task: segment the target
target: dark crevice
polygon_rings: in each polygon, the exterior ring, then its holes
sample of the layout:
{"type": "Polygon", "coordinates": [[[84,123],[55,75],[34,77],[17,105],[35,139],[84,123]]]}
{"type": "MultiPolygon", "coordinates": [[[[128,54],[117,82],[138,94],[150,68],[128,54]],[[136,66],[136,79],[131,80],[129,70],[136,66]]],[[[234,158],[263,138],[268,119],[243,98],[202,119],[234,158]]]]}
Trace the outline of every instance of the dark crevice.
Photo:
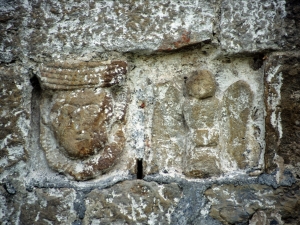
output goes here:
{"type": "Polygon", "coordinates": [[[137,179],[143,179],[143,159],[137,159],[136,161],[137,167],[137,171],[136,169],[137,173],[137,179]]]}
{"type": "Polygon", "coordinates": [[[254,55],[254,56],[250,65],[252,69],[256,71],[260,69],[263,65],[265,57],[265,55],[263,54],[258,54],[254,55]]]}
{"type": "MultiPolygon", "coordinates": [[[[30,140],[30,149],[39,149],[40,148],[39,144],[40,124],[40,100],[42,92],[41,86],[39,81],[36,75],[33,75],[31,79],[30,77],[30,82],[33,88],[32,90],[31,101],[31,128],[29,132],[30,140]]],[[[30,154],[31,156],[30,158],[31,170],[35,170],[39,168],[38,167],[34,160],[37,156],[36,151],[32,151],[30,150],[30,154]]]]}
{"type": "Polygon", "coordinates": [[[31,79],[30,77],[30,82],[32,86],[34,89],[33,91],[36,92],[40,92],[41,90],[40,82],[39,81],[36,75],[34,75],[31,79]]]}

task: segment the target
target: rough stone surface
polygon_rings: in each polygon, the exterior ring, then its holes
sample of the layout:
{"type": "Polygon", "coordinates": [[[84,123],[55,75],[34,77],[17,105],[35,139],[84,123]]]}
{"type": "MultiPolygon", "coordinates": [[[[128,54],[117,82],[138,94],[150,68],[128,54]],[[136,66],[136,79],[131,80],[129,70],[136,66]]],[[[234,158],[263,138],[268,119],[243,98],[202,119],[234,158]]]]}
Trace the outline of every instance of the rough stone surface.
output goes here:
{"type": "Polygon", "coordinates": [[[170,224],[171,220],[171,215],[175,208],[181,196],[181,190],[178,185],[174,183],[162,185],[152,182],[149,183],[141,180],[136,180],[134,181],[126,181],[116,185],[114,187],[101,191],[96,189],[89,193],[85,201],[86,203],[86,215],[83,221],[83,224],[92,224],[94,223],[107,224],[170,224]]]}
{"type": "Polygon", "coordinates": [[[296,0],[207,0],[161,1],[107,0],[72,0],[42,1],[0,0],[0,223],[5,225],[14,224],[178,224],[182,225],[261,224],[300,224],[299,185],[300,171],[299,144],[299,56],[300,42],[299,15],[300,3],[296,0]]]}
{"type": "Polygon", "coordinates": [[[283,18],[286,16],[285,5],[285,0],[267,1],[242,1],[227,0],[223,1],[222,0],[220,30],[220,36],[221,46],[229,52],[237,53],[258,52],[265,49],[271,49],[276,50],[281,49],[284,42],[281,36],[285,35],[285,30],[281,28],[284,27],[284,22],[283,18]]]}
{"type": "MultiPolygon", "coordinates": [[[[28,137],[29,123],[30,122],[28,105],[26,106],[27,101],[28,101],[25,90],[22,90],[25,82],[22,76],[21,68],[16,67],[12,67],[0,66],[0,110],[0,173],[4,172],[5,169],[12,166],[17,163],[21,160],[26,160],[27,156],[27,149],[26,138],[28,137]]],[[[30,90],[31,86],[30,83],[25,84],[30,90]]]]}
{"type": "Polygon", "coordinates": [[[24,11],[21,5],[19,0],[11,1],[1,0],[0,3],[0,49],[1,47],[0,54],[0,61],[9,63],[17,59],[21,51],[20,45],[21,43],[20,31],[22,26],[22,19],[24,15],[24,11]]]}
{"type": "Polygon", "coordinates": [[[253,184],[244,186],[224,185],[213,185],[211,189],[208,189],[205,193],[211,204],[210,215],[224,224],[244,224],[251,219],[250,224],[265,224],[259,221],[271,221],[267,224],[297,224],[299,220],[299,207],[300,201],[299,183],[289,187],[281,187],[275,190],[271,187],[264,185],[253,184]]]}
{"type": "Polygon", "coordinates": [[[214,154],[205,152],[205,150],[201,149],[194,149],[192,155],[187,155],[185,159],[185,167],[184,174],[188,176],[188,177],[199,178],[206,178],[214,176],[218,176],[222,173],[219,167],[220,162],[219,160],[214,154]]]}
{"type": "Polygon", "coordinates": [[[74,210],[73,206],[74,200],[76,196],[74,190],[64,189],[49,189],[47,190],[37,189],[32,192],[29,192],[25,199],[21,207],[20,212],[20,220],[21,224],[56,224],[63,223],[70,224],[75,221],[77,216],[74,210]]]}
{"type": "Polygon", "coordinates": [[[146,1],[85,1],[81,2],[77,1],[67,2],[64,1],[46,2],[36,0],[31,2],[20,2],[4,3],[3,20],[8,20],[7,23],[12,24],[10,30],[3,26],[3,32],[10,33],[8,37],[2,39],[2,45],[5,51],[2,53],[4,60],[9,61],[15,56],[12,48],[16,45],[19,52],[21,47],[20,38],[22,41],[23,54],[33,56],[40,55],[53,57],[60,56],[65,57],[69,54],[83,55],[93,52],[98,53],[115,50],[123,52],[130,51],[143,51],[147,52],[176,49],[184,46],[202,42],[212,39],[214,19],[216,15],[214,8],[213,1],[202,1],[189,0],[179,3],[176,1],[162,1],[158,2],[146,1]],[[22,24],[14,24],[14,17],[12,12],[18,9],[22,13],[23,21],[16,20],[22,24]],[[14,27],[19,27],[19,35],[14,34],[14,27]],[[12,42],[14,37],[20,42],[12,42]]]}
{"type": "Polygon", "coordinates": [[[299,153],[300,145],[299,139],[300,131],[300,113],[300,91],[299,87],[300,79],[300,71],[299,67],[300,59],[299,54],[276,53],[269,56],[267,63],[266,61],[265,80],[266,84],[265,88],[266,96],[266,107],[267,111],[266,122],[266,153],[265,157],[267,170],[271,172],[277,167],[280,171],[278,177],[284,171],[284,167],[288,165],[292,166],[296,174],[295,175],[299,177],[299,171],[298,171],[300,159],[299,153]]]}
{"type": "Polygon", "coordinates": [[[286,46],[287,50],[299,50],[300,46],[299,34],[300,30],[299,27],[299,23],[296,22],[299,21],[300,15],[299,13],[300,9],[300,2],[296,0],[286,0],[285,8],[286,12],[285,21],[285,29],[286,35],[285,33],[286,46]]]}

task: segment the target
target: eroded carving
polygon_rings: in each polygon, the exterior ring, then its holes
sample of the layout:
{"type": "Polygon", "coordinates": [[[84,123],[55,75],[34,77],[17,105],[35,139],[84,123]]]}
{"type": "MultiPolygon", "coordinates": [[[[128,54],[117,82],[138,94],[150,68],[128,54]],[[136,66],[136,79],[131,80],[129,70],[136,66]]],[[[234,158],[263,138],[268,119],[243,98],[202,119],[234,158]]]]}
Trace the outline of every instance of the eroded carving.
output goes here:
{"type": "Polygon", "coordinates": [[[216,85],[213,74],[210,71],[206,70],[201,70],[199,71],[194,73],[186,82],[187,91],[188,95],[195,97],[195,98],[202,99],[214,96],[216,89],[216,85]]]}
{"type": "Polygon", "coordinates": [[[107,62],[53,63],[41,66],[40,73],[40,78],[42,86],[44,90],[41,108],[41,143],[46,155],[50,167],[65,174],[73,177],[77,180],[86,180],[106,172],[116,164],[123,150],[125,141],[124,132],[125,118],[128,96],[128,92],[126,87],[122,82],[125,78],[127,63],[122,61],[107,62]]]}
{"type": "Polygon", "coordinates": [[[230,86],[225,92],[223,98],[223,102],[221,126],[223,135],[222,140],[222,148],[227,151],[231,158],[236,162],[238,167],[242,169],[246,168],[247,162],[245,152],[247,151],[248,137],[248,128],[247,126],[249,118],[253,100],[253,94],[251,90],[249,85],[244,81],[237,81],[230,86]]]}
{"type": "Polygon", "coordinates": [[[222,171],[220,159],[222,154],[229,159],[232,165],[237,165],[238,168],[245,169],[247,166],[247,160],[245,154],[249,140],[248,127],[247,127],[253,100],[253,94],[248,84],[244,81],[240,80],[230,85],[224,93],[220,102],[215,96],[216,86],[213,74],[208,71],[204,70],[193,74],[187,79],[185,87],[187,95],[183,106],[184,118],[189,129],[188,142],[184,163],[184,173],[188,176],[202,178],[219,175],[222,171]]]}
{"type": "Polygon", "coordinates": [[[220,105],[219,100],[215,97],[216,85],[213,74],[206,70],[196,72],[186,80],[186,91],[188,95],[183,106],[184,116],[190,132],[189,136],[192,142],[187,147],[186,156],[184,162],[184,173],[188,176],[202,178],[220,174],[219,162],[214,151],[217,145],[219,144],[218,113],[220,105]]]}

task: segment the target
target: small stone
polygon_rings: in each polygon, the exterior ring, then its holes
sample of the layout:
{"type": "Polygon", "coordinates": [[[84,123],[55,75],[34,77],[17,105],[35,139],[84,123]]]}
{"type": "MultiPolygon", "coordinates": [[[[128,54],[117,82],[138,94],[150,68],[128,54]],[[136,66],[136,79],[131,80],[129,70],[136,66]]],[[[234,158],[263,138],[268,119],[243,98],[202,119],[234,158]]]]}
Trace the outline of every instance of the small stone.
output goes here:
{"type": "Polygon", "coordinates": [[[267,224],[267,216],[264,211],[258,211],[255,213],[254,214],[249,222],[249,225],[263,225],[267,224]]]}
{"type": "Polygon", "coordinates": [[[7,182],[7,184],[6,182],[4,186],[5,188],[5,189],[8,193],[12,195],[16,194],[16,191],[14,187],[11,183],[7,182]]]}

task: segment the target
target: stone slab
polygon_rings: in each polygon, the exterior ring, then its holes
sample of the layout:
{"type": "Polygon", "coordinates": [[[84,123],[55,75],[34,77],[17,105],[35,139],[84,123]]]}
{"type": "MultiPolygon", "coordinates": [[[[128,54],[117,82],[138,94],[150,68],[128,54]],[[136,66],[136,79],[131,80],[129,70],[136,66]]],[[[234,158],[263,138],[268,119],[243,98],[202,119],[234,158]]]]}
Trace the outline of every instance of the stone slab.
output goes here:
{"type": "Polygon", "coordinates": [[[222,1],[221,9],[220,30],[220,41],[221,47],[227,54],[246,53],[253,53],[268,50],[277,50],[282,49],[285,40],[281,37],[285,34],[284,26],[285,27],[284,17],[286,16],[285,4],[285,0],[272,0],[262,1],[250,0],[252,1],[244,0],[240,1],[230,0],[222,1]]]}
{"type": "Polygon", "coordinates": [[[26,143],[26,138],[28,137],[28,133],[30,120],[28,108],[26,106],[26,93],[23,88],[30,90],[31,88],[31,84],[25,82],[20,71],[17,67],[12,67],[0,66],[0,136],[0,173],[2,173],[5,169],[14,165],[21,160],[26,160],[27,156],[26,143]],[[30,87],[25,87],[28,85],[30,87]]]}
{"type": "Polygon", "coordinates": [[[261,220],[261,217],[265,217],[265,220],[270,222],[265,224],[295,224],[299,223],[300,196],[299,187],[299,183],[289,187],[281,187],[275,190],[271,187],[265,185],[251,184],[243,186],[225,185],[213,185],[211,189],[209,189],[204,193],[209,200],[211,205],[210,212],[210,216],[220,221],[224,224],[240,224],[245,223],[250,220],[250,224],[262,224],[254,222],[261,220]]]}
{"type": "MultiPolygon", "coordinates": [[[[2,42],[4,49],[9,49],[13,46],[21,51],[25,55],[35,57],[43,56],[55,58],[58,57],[62,58],[74,54],[80,56],[93,52],[98,53],[109,51],[114,51],[123,52],[134,51],[149,53],[155,51],[160,51],[176,49],[189,45],[211,40],[213,32],[213,25],[216,14],[214,8],[214,0],[210,1],[201,0],[169,1],[132,1],[128,0],[124,1],[120,0],[116,1],[70,1],[66,2],[61,0],[59,1],[33,1],[28,4],[24,3],[17,4],[21,9],[24,14],[24,19],[22,23],[19,27],[19,34],[15,37],[22,41],[16,42],[8,42],[9,38],[4,38],[2,42]]],[[[3,51],[3,61],[9,61],[12,56],[5,56],[11,52],[7,50],[3,51]]],[[[17,9],[5,9],[8,13],[17,9]]]]}
{"type": "Polygon", "coordinates": [[[181,190],[178,185],[174,183],[161,185],[154,182],[147,182],[140,180],[134,180],[130,181],[127,181],[117,184],[109,189],[99,190],[96,189],[89,193],[85,201],[86,203],[86,213],[83,222],[84,225],[89,224],[170,224],[171,220],[171,215],[180,199],[181,194],[181,190]]]}
{"type": "Polygon", "coordinates": [[[283,53],[277,53],[271,54],[266,62],[265,75],[265,99],[267,115],[266,116],[266,153],[265,155],[266,167],[269,172],[273,171],[275,168],[279,168],[282,172],[284,164],[289,164],[297,168],[300,164],[300,157],[299,153],[300,147],[299,137],[300,133],[300,90],[299,86],[300,82],[300,56],[298,53],[287,52],[283,53]]]}

